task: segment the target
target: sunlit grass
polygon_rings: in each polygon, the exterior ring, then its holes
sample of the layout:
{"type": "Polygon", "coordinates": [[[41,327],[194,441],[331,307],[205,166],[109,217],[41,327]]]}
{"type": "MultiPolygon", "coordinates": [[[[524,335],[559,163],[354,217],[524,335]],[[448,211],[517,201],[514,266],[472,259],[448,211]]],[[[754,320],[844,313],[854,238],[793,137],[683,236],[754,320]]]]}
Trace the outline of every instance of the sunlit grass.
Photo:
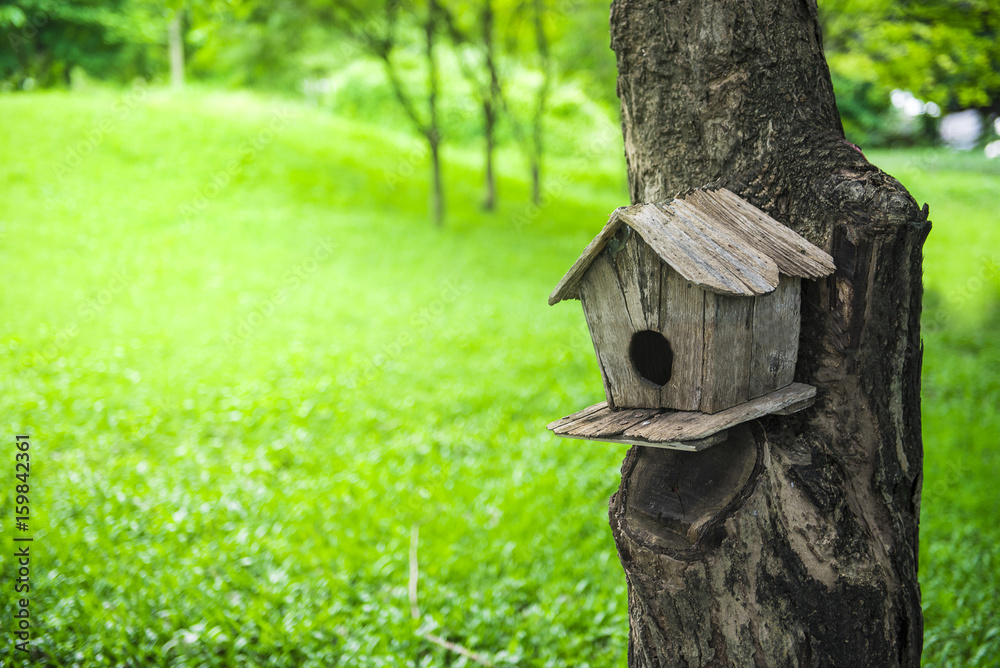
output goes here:
{"type": "MultiPolygon", "coordinates": [[[[0,96],[0,257],[9,273],[0,294],[0,414],[4,430],[32,432],[33,608],[38,616],[37,654],[58,666],[187,661],[190,665],[437,665],[464,660],[420,638],[408,608],[408,554],[412,526],[420,525],[420,603],[424,629],[488,655],[500,665],[621,665],[628,637],[625,586],[606,519],[607,498],[617,487],[622,448],[556,441],[543,430],[546,421],[601,399],[601,385],[580,309],[546,307],[547,293],[610,212],[626,200],[617,135],[592,156],[549,163],[547,205],[530,207],[522,158],[512,149],[501,154],[501,210],[480,212],[480,162],[474,146],[446,152],[449,219],[442,231],[428,221],[426,163],[420,142],[401,132],[331,117],[318,110],[241,94],[197,93],[186,97],[143,92],[0,96]]],[[[992,480],[999,467],[987,436],[997,428],[996,323],[947,302],[948,287],[968,278],[969,262],[952,261],[955,254],[996,252],[997,175],[976,161],[966,174],[946,156],[916,169],[897,153],[875,157],[930,203],[936,226],[927,250],[927,280],[940,325],[927,335],[925,430],[927,450],[922,561],[929,659],[984,665],[1000,652],[995,606],[997,493],[992,480]]],[[[969,293],[968,303],[987,304],[995,278],[969,293]]],[[[0,576],[9,583],[12,563],[5,548],[0,576]]],[[[0,615],[9,620],[13,597],[0,598],[0,615]]]]}

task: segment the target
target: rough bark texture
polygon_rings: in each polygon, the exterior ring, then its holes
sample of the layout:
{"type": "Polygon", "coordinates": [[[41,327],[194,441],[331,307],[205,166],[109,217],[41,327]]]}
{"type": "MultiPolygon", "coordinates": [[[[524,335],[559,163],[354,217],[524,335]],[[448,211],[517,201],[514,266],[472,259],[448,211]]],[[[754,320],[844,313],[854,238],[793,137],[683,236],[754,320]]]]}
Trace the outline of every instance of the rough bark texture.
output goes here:
{"type": "Polygon", "coordinates": [[[833,254],[838,270],[827,280],[803,281],[801,337],[795,379],[818,387],[817,405],[793,416],[764,418],[730,440],[725,457],[633,447],[623,463],[621,488],[611,499],[610,520],[629,586],[630,666],[919,666],[923,627],[917,578],[918,522],[922,464],[919,399],[920,368],[921,248],[930,226],[925,214],[897,181],[870,164],[844,137],[821,44],[814,0],[615,0],[611,13],[612,47],[616,52],[632,203],[663,200],[689,188],[718,182],[833,254]],[[695,483],[699,497],[711,500],[693,508],[679,502],[695,483]]]}

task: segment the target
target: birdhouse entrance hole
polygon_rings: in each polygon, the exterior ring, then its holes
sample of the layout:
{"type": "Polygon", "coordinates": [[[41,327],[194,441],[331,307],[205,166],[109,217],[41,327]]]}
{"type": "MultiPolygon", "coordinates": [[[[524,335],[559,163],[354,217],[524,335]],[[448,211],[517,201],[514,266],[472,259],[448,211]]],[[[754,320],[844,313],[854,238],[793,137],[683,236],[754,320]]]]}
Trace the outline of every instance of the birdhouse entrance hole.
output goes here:
{"type": "Polygon", "coordinates": [[[630,359],[637,373],[644,379],[658,386],[663,386],[670,380],[674,355],[669,342],[661,333],[650,330],[644,330],[635,333],[632,337],[629,349],[630,359]]]}

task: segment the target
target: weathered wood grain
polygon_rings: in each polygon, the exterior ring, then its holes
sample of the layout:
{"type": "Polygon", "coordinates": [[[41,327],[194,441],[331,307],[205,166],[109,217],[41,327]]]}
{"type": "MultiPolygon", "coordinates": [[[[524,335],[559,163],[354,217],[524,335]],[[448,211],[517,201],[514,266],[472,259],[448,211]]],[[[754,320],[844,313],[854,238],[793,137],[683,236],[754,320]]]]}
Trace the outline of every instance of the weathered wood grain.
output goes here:
{"type": "Polygon", "coordinates": [[[664,409],[654,408],[619,410],[615,410],[605,403],[603,408],[587,415],[581,419],[574,419],[578,413],[556,422],[554,427],[550,425],[550,429],[557,434],[599,440],[605,437],[616,437],[621,435],[630,427],[652,419],[663,413],[664,409]]]}
{"type": "Polygon", "coordinates": [[[759,297],[754,300],[749,375],[749,399],[760,396],[791,383],[793,379],[798,349],[800,322],[800,277],[782,276],[778,287],[772,294],[759,297]]]}
{"type": "Polygon", "coordinates": [[[701,245],[700,254],[704,260],[709,261],[721,272],[732,273],[732,279],[743,284],[748,292],[754,295],[767,294],[777,286],[779,274],[777,265],[766,253],[767,249],[748,245],[730,228],[728,219],[717,217],[678,197],[662,207],[671,211],[678,225],[683,225],[688,234],[696,234],[701,245]]]}
{"type": "MultiPolygon", "coordinates": [[[[728,438],[728,432],[724,431],[701,440],[668,442],[660,442],[654,443],[638,439],[626,438],[614,438],[608,437],[597,439],[601,442],[625,445],[632,445],[689,452],[699,452],[724,441],[728,438]]],[[[595,440],[572,436],[565,437],[581,440],[595,440]]]]}
{"type": "MultiPolygon", "coordinates": [[[[623,248],[614,257],[613,264],[625,301],[629,318],[636,331],[643,329],[655,330],[659,327],[661,299],[661,285],[660,276],[663,263],[655,252],[638,234],[631,233],[623,248]]],[[[625,225],[621,230],[632,230],[625,225]]]]}
{"type": "Polygon", "coordinates": [[[727,189],[721,188],[716,190],[696,190],[691,193],[692,199],[703,210],[711,213],[714,220],[725,220],[730,230],[741,238],[744,244],[766,254],[775,261],[782,273],[803,278],[818,278],[831,274],[835,269],[833,258],[829,254],[812,244],[792,230],[727,189]]]}
{"type": "Polygon", "coordinates": [[[774,270],[766,275],[755,269],[753,260],[745,254],[724,251],[725,239],[715,239],[702,228],[681,217],[670,206],[640,205],[619,210],[619,217],[637,231],[662,259],[687,278],[721,294],[752,296],[772,291],[777,283],[776,265],[772,263],[769,267],[774,270]]]}
{"type": "Polygon", "coordinates": [[[705,342],[700,410],[707,413],[713,413],[749,400],[752,317],[753,300],[714,294],[706,291],[705,302],[705,342]]]}
{"type": "Polygon", "coordinates": [[[667,265],[662,271],[662,293],[666,301],[660,312],[659,330],[669,341],[674,353],[672,375],[668,383],[661,390],[661,405],[679,410],[698,410],[701,402],[704,346],[705,342],[704,316],[706,295],[705,290],[682,276],[667,265]]]}
{"type": "Polygon", "coordinates": [[[553,430],[559,427],[568,427],[608,407],[607,401],[597,403],[569,416],[564,417],[547,424],[546,429],[553,430]]]}
{"type": "Polygon", "coordinates": [[[661,259],[685,277],[714,292],[730,295],[755,296],[771,292],[777,285],[779,273],[806,278],[816,278],[830,274],[834,269],[832,257],[793,231],[726,189],[696,189],[662,204],[641,204],[617,209],[599,234],[591,242],[553,290],[548,303],[554,304],[564,299],[578,298],[580,283],[589,266],[625,224],[633,228],[661,259]]]}
{"type": "Polygon", "coordinates": [[[606,253],[601,253],[591,264],[590,268],[580,285],[580,296],[604,382],[608,402],[616,406],[615,396],[621,396],[621,392],[630,385],[635,385],[633,374],[622,364],[620,350],[627,349],[632,333],[632,328],[623,294],[616,275],[606,253]]]}
{"type": "Polygon", "coordinates": [[[609,218],[608,222],[598,235],[591,241],[553,290],[548,300],[549,305],[553,305],[565,299],[579,299],[580,284],[584,275],[594,259],[604,250],[610,240],[617,232],[623,223],[619,215],[621,208],[614,211],[609,218]]]}
{"type": "Polygon", "coordinates": [[[793,414],[814,405],[817,397],[813,396],[792,404],[774,412],[771,414],[784,416],[793,414]]]}
{"type": "Polygon", "coordinates": [[[796,406],[804,406],[815,397],[816,387],[798,383],[793,384],[764,396],[714,414],[686,411],[674,411],[662,409],[638,409],[615,411],[606,403],[598,404],[549,424],[548,428],[559,436],[591,440],[610,441],[646,445],[688,443],[707,439],[736,425],[796,406]]]}
{"type": "MultiPolygon", "coordinates": [[[[658,534],[653,544],[660,548],[688,549],[695,543],[704,524],[724,510],[751,477],[757,458],[751,428],[746,425],[739,425],[730,432],[724,442],[703,452],[665,452],[651,448],[638,449],[638,463],[633,472],[631,489],[639,498],[630,506],[629,520],[637,526],[656,526],[665,520],[670,522],[672,531],[666,534],[658,534]]],[[[711,663],[701,662],[687,665],[711,666],[711,663]]]]}

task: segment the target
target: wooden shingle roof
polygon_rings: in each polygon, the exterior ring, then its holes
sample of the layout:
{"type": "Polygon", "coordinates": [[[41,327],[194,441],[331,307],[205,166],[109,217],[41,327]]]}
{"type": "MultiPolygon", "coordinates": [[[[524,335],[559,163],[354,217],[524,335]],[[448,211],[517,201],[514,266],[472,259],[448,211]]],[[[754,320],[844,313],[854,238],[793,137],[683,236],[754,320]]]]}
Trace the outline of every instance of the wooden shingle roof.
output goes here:
{"type": "Polygon", "coordinates": [[[549,304],[578,297],[579,284],[591,263],[624,225],[628,225],[669,265],[687,279],[715,293],[751,297],[769,293],[777,287],[779,274],[813,279],[828,275],[835,269],[832,257],[790,229],[726,189],[706,190],[698,189],[662,204],[642,204],[616,209],[605,227],[588,246],[549,296],[549,304]]]}

